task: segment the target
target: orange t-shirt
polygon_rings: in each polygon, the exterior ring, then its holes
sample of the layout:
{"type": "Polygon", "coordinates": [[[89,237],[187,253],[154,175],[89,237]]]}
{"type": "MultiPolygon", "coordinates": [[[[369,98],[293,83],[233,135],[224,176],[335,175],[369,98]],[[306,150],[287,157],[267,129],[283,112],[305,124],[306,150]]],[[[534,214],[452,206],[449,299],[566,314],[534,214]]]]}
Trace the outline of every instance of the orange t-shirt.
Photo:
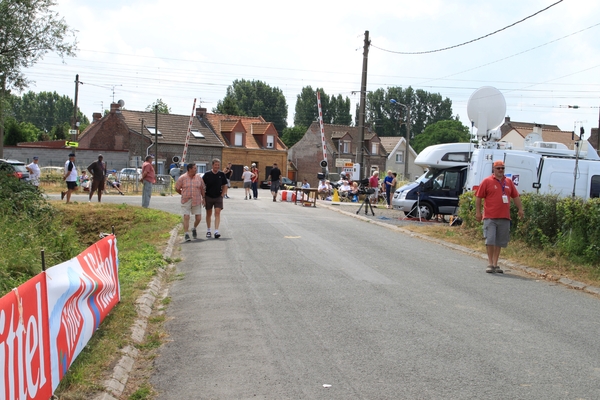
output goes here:
{"type": "Polygon", "coordinates": [[[484,207],[483,218],[487,218],[491,219],[496,218],[510,219],[510,199],[513,198],[519,197],[518,191],[510,178],[505,177],[500,181],[492,175],[482,181],[476,193],[476,197],[484,199],[484,207]],[[507,196],[508,202],[504,204],[502,196],[505,194],[507,196]]]}

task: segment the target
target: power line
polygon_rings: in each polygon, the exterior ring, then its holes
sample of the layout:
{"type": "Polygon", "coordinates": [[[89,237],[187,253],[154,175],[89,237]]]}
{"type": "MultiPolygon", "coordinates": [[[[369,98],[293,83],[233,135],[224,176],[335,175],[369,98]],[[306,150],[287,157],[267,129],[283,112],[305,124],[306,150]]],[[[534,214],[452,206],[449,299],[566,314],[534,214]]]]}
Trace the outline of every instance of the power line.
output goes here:
{"type": "Polygon", "coordinates": [[[444,51],[463,46],[483,39],[498,33],[514,26],[527,20],[541,13],[562,2],[564,0],[560,0],[545,8],[534,13],[522,19],[502,28],[490,33],[475,39],[470,40],[466,42],[451,46],[439,49],[433,50],[414,52],[406,52],[394,51],[378,47],[372,44],[370,45],[373,47],[380,50],[391,53],[405,55],[415,55],[426,54],[444,51]]]}

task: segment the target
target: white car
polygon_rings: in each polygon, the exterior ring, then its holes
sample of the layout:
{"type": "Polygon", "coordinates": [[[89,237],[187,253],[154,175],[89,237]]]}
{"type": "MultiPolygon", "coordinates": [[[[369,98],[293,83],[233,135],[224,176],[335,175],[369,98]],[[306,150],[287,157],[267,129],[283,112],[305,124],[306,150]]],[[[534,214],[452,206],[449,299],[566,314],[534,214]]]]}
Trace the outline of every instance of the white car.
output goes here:
{"type": "Polygon", "coordinates": [[[119,172],[118,177],[119,181],[131,180],[139,180],[140,177],[142,172],[140,168],[124,168],[119,172]]]}

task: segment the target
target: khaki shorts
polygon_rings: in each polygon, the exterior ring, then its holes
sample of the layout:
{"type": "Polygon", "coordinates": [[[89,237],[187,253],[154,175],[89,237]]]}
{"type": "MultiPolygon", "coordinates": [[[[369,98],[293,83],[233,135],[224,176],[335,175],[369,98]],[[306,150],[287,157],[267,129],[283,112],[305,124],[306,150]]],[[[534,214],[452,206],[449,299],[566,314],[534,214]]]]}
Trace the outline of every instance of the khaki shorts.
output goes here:
{"type": "Polygon", "coordinates": [[[196,205],[197,206],[192,206],[192,199],[191,199],[185,203],[181,203],[182,213],[184,215],[201,215],[202,208],[202,204],[196,205]]]}

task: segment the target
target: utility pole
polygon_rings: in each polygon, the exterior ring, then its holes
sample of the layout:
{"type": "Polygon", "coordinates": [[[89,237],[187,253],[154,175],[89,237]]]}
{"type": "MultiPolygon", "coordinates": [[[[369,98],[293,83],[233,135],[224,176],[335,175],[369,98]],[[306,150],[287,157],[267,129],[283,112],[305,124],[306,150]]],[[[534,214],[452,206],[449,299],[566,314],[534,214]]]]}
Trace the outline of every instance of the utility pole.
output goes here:
{"type": "MultiPolygon", "coordinates": [[[[80,83],[79,80],[79,76],[78,74],[76,75],[75,86],[74,108],[74,111],[72,125],[72,130],[76,132],[78,128],[77,123],[78,98],[78,87],[80,83]]],[[[77,133],[71,135],[70,140],[72,141],[76,141],[77,137],[77,133]]]]}
{"type": "Polygon", "coordinates": [[[158,174],[158,106],[156,103],[155,108],[155,154],[154,158],[155,162],[154,171],[155,169],[155,174],[158,174]]]}
{"type": "Polygon", "coordinates": [[[359,146],[357,150],[357,160],[361,168],[361,174],[362,178],[366,178],[366,166],[362,165],[364,164],[363,147],[364,147],[365,111],[367,80],[368,54],[370,44],[369,37],[369,31],[365,31],[362,74],[361,84],[358,128],[359,126],[359,146]]]}
{"type": "Polygon", "coordinates": [[[406,140],[406,146],[404,172],[404,179],[406,180],[410,179],[408,177],[410,150],[411,123],[411,119],[410,112],[411,108],[409,103],[407,106],[406,104],[407,118],[406,125],[407,129],[406,140]]]}

